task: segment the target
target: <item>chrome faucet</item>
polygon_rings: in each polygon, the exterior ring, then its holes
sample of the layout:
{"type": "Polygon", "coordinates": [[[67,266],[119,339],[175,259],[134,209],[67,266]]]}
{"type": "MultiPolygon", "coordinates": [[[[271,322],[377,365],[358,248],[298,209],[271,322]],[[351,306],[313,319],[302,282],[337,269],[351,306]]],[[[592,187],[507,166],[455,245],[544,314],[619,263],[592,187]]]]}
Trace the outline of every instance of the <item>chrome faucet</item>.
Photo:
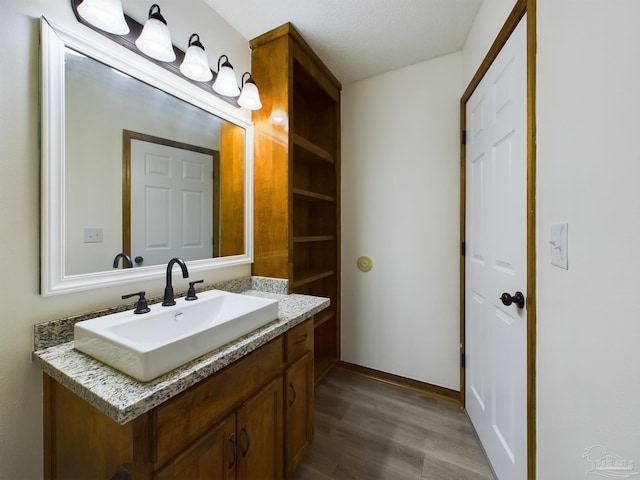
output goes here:
{"type": "Polygon", "coordinates": [[[173,266],[177,263],[181,267],[182,273],[183,278],[188,278],[189,274],[185,263],[182,259],[175,257],[168,262],[166,274],[166,284],[164,294],[164,298],[161,306],[171,306],[176,304],[174,297],[174,293],[172,285],[172,272],[173,266]]]}
{"type": "Polygon", "coordinates": [[[115,257],[113,261],[113,269],[118,268],[118,263],[120,258],[122,258],[124,268],[132,268],[133,264],[131,258],[128,254],[124,253],[120,253],[115,256],[115,257]]]}

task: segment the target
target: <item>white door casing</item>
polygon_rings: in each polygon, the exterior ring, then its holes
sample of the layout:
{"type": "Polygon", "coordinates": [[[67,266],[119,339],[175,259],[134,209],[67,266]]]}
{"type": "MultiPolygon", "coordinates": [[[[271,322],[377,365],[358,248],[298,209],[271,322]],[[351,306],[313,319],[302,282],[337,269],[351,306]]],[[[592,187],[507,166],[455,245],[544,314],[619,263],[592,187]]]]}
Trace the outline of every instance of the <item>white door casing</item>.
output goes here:
{"type": "Polygon", "coordinates": [[[144,257],[143,265],[165,264],[173,257],[179,257],[186,261],[213,257],[213,156],[202,153],[141,140],[131,139],[131,257],[144,257]]]}
{"type": "Polygon", "coordinates": [[[502,480],[525,480],[527,475],[527,357],[526,308],[519,308],[514,304],[506,306],[499,300],[502,293],[514,294],[518,290],[526,295],[526,173],[527,157],[526,146],[527,112],[526,81],[526,15],[515,29],[466,104],[466,111],[465,300],[465,404],[468,413],[498,478],[502,480]]]}

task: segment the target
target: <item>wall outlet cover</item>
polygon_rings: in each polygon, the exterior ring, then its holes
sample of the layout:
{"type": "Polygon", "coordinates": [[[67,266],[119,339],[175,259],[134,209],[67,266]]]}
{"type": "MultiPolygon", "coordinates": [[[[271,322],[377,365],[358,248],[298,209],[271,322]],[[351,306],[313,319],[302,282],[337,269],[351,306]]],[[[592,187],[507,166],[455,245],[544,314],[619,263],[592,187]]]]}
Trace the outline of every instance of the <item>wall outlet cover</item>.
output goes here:
{"type": "Polygon", "coordinates": [[[104,238],[103,228],[91,227],[85,227],[84,230],[84,243],[102,243],[104,238]]]}

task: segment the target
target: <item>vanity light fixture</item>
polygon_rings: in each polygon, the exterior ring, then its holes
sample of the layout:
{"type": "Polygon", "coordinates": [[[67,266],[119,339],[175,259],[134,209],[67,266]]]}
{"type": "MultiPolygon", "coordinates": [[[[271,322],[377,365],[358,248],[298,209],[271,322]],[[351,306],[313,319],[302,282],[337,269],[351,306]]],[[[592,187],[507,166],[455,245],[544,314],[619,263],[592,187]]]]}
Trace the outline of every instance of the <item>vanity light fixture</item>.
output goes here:
{"type": "Polygon", "coordinates": [[[165,62],[173,62],[176,58],[166,20],[161,14],[160,8],[157,4],[153,4],[149,11],[148,19],[145,23],[142,32],[135,42],[138,49],[148,56],[157,60],[165,62]]]}
{"type": "Polygon", "coordinates": [[[258,89],[250,73],[249,72],[245,72],[242,77],[241,81],[242,85],[242,90],[238,102],[241,107],[250,110],[257,110],[263,107],[260,98],[258,89]],[[245,80],[246,75],[249,77],[245,80]]]}
{"type": "Polygon", "coordinates": [[[233,68],[226,55],[221,55],[218,61],[218,70],[213,81],[215,71],[211,71],[205,51],[197,33],[190,36],[186,52],[172,45],[170,31],[157,3],[150,7],[147,20],[143,25],[123,12],[121,0],[70,0],[76,19],[81,23],[135,53],[143,52],[152,61],[173,74],[191,79],[200,88],[211,93],[211,89],[221,98],[232,105],[251,110],[261,109],[262,105],[257,87],[250,73],[246,71],[241,78],[242,94],[237,82],[233,68]]]}
{"type": "Polygon", "coordinates": [[[102,30],[113,34],[122,35],[129,33],[129,27],[125,19],[122,5],[120,0],[83,0],[81,4],[77,7],[78,14],[85,20],[95,27],[102,30]]]}
{"type": "Polygon", "coordinates": [[[212,79],[213,76],[209,66],[208,60],[205,53],[204,47],[200,41],[198,34],[195,33],[190,36],[184,59],[180,66],[180,70],[183,75],[195,81],[201,81],[206,82],[212,79]]]}
{"type": "Polygon", "coordinates": [[[230,64],[226,55],[221,55],[218,61],[218,70],[217,77],[212,87],[214,91],[222,95],[230,97],[236,97],[241,93],[237,85],[234,71],[232,65],[230,64]],[[221,64],[223,58],[226,60],[221,64]]]}

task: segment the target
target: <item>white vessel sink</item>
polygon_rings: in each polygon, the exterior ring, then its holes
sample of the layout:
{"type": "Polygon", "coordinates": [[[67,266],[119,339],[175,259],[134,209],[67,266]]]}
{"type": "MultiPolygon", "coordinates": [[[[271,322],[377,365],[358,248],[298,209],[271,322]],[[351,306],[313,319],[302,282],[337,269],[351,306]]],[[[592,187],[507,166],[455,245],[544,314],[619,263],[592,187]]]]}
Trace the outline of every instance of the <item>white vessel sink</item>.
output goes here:
{"type": "Polygon", "coordinates": [[[198,293],[198,300],[188,302],[182,298],[176,299],[176,306],[163,307],[159,304],[151,305],[151,312],[144,314],[134,314],[132,310],[80,322],[74,325],[75,348],[141,381],[146,382],[248,333],[278,318],[278,307],[277,300],[255,297],[215,290],[198,293]]]}

